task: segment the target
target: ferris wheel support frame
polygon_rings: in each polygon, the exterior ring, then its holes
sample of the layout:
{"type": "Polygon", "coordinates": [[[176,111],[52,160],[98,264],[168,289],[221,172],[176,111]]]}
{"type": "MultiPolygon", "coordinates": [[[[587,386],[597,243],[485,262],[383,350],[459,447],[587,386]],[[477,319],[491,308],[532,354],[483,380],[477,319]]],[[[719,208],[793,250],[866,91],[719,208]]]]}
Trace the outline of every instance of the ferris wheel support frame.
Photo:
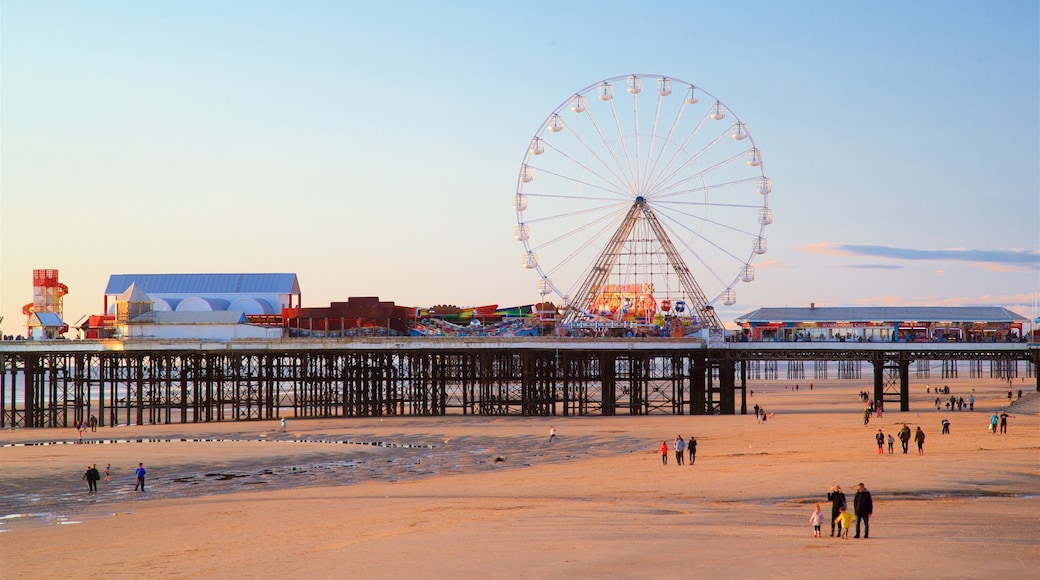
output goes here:
{"type": "Polygon", "coordinates": [[[665,229],[651,208],[646,205],[641,195],[632,205],[616,231],[599,256],[595,264],[581,286],[576,301],[569,301],[563,322],[573,322],[585,313],[572,305],[591,302],[593,288],[600,288],[612,272],[612,266],[617,260],[621,249],[635,225],[637,214],[642,214],[653,231],[680,283],[694,302],[695,310],[698,314],[701,325],[716,330],[722,330],[724,326],[717,314],[672,242],[665,229]]]}

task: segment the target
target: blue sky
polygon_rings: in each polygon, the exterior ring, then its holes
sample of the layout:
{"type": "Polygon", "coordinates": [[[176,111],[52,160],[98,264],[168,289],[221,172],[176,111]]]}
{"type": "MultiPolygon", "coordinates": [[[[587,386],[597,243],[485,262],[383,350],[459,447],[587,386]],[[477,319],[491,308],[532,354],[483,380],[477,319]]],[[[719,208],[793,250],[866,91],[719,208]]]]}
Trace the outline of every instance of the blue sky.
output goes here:
{"type": "Polygon", "coordinates": [[[0,8],[0,304],[4,334],[23,332],[21,306],[31,300],[32,268],[57,268],[70,290],[64,306],[67,322],[100,310],[109,274],[187,272],[296,272],[308,306],[372,294],[408,306],[532,303],[538,299],[536,276],[522,267],[510,201],[528,142],[549,113],[574,92],[607,77],[654,72],[701,85],[740,114],[766,156],[775,220],[767,229],[769,251],[756,259],[757,280],[741,287],[737,305],[719,310],[724,321],[761,306],[844,305],[1003,305],[1030,316],[1034,293],[1040,290],[1040,18],[1037,2],[522,2],[176,2],[65,2],[4,0],[0,8]]]}

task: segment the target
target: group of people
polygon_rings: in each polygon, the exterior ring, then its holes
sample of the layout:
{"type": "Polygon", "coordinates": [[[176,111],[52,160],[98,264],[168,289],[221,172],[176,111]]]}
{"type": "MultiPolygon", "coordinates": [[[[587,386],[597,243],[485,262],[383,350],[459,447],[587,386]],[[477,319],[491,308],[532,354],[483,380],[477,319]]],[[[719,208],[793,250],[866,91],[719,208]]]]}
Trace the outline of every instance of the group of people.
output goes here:
{"type": "MultiPolygon", "coordinates": [[[[973,412],[975,400],[974,395],[970,394],[967,400],[963,397],[951,396],[945,403],[946,410],[961,411],[968,410],[973,412]]],[[[941,398],[936,396],[935,403],[936,412],[937,411],[941,410],[942,402],[941,398]]]]}
{"type": "MultiPolygon", "coordinates": [[[[912,435],[908,425],[905,422],[898,433],[898,439],[900,440],[903,454],[907,454],[911,437],[917,445],[919,455],[924,455],[923,447],[925,439],[925,434],[920,426],[916,426],[916,432],[912,435]]],[[[894,454],[894,436],[890,433],[886,436],[880,427],[875,435],[875,439],[878,447],[878,454],[884,454],[883,448],[887,442],[888,454],[894,454]]],[[[944,428],[944,433],[948,433],[948,424],[944,428]]]]}
{"type": "Polygon", "coordinates": [[[774,415],[772,412],[767,414],[763,407],[760,407],[757,403],[754,407],[754,410],[757,422],[760,423],[766,422],[768,418],[772,418],[774,415]]]}
{"type": "Polygon", "coordinates": [[[74,425],[78,433],[78,443],[82,444],[84,434],[89,430],[96,433],[99,421],[97,417],[93,415],[90,415],[89,419],[79,422],[74,425]]]}
{"type": "MultiPolygon", "coordinates": [[[[111,464],[107,464],[102,475],[98,470],[96,464],[91,464],[86,470],[82,478],[88,485],[88,494],[91,495],[98,493],[98,481],[111,481],[111,464]]],[[[145,482],[146,470],[140,462],[135,470],[136,482],[134,491],[145,492],[145,482]]]]}
{"type": "MultiPolygon", "coordinates": [[[[676,464],[680,466],[684,464],[684,451],[688,453],[690,466],[695,463],[697,441],[694,436],[690,436],[688,441],[684,440],[681,435],[678,434],[673,444],[673,448],[675,453],[676,464]]],[[[661,441],[660,451],[663,465],[668,465],[668,459],[669,447],[667,441],[661,441]]]]}
{"type": "Polygon", "coordinates": [[[870,424],[869,423],[871,416],[876,414],[877,418],[882,418],[883,414],[883,406],[879,400],[876,404],[873,399],[869,399],[864,410],[864,425],[870,424]]]}
{"type": "MultiPolygon", "coordinates": [[[[873,509],[872,496],[861,481],[857,486],[852,513],[847,508],[846,497],[839,485],[832,486],[827,492],[827,499],[831,504],[831,537],[846,539],[853,523],[855,523],[855,531],[854,538],[861,538],[861,523],[864,539],[869,537],[869,521],[873,509]]],[[[816,503],[813,512],[810,516],[809,522],[813,527],[813,537],[822,537],[823,514],[820,503],[816,503]]]]}
{"type": "Polygon", "coordinates": [[[1007,419],[1012,416],[1002,409],[999,415],[996,413],[991,414],[989,430],[992,434],[996,434],[998,431],[998,421],[999,423],[999,431],[1002,435],[1007,433],[1007,419]]]}

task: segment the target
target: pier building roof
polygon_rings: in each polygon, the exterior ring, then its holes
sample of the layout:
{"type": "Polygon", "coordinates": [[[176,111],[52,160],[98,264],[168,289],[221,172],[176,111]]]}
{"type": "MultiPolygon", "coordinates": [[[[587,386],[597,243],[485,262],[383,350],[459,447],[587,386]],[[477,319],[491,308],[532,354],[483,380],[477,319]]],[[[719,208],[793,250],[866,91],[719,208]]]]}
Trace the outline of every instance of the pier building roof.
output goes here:
{"type": "Polygon", "coordinates": [[[148,294],[230,294],[234,293],[257,294],[290,294],[297,295],[301,292],[296,273],[204,273],[202,274],[117,274],[111,275],[105,291],[105,295],[118,295],[124,293],[132,284],[136,284],[139,289],[148,294]]]}
{"type": "Polygon", "coordinates": [[[736,318],[736,323],[801,322],[832,322],[837,321],[860,322],[901,322],[906,321],[929,322],[990,322],[1013,323],[1029,322],[1029,319],[1003,307],[992,306],[843,306],[841,307],[764,307],[736,318]]]}

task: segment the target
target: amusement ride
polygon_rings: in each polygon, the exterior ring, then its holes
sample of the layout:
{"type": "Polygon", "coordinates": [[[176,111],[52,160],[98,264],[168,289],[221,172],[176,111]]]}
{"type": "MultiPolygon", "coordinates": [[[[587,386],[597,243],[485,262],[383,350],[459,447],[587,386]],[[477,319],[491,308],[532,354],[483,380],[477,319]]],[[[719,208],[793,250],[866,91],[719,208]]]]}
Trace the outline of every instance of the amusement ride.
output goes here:
{"type": "Polygon", "coordinates": [[[691,83],[663,75],[633,74],[606,79],[577,91],[551,112],[530,140],[520,168],[512,204],[516,217],[514,236],[523,246],[523,266],[537,272],[542,300],[558,300],[562,325],[580,326],[674,327],[676,333],[702,328],[723,329],[714,304],[735,305],[737,284],[754,280],[753,258],[767,251],[765,228],[774,218],[768,201],[772,183],[766,174],[761,152],[744,121],[718,98],[691,83]]]}

